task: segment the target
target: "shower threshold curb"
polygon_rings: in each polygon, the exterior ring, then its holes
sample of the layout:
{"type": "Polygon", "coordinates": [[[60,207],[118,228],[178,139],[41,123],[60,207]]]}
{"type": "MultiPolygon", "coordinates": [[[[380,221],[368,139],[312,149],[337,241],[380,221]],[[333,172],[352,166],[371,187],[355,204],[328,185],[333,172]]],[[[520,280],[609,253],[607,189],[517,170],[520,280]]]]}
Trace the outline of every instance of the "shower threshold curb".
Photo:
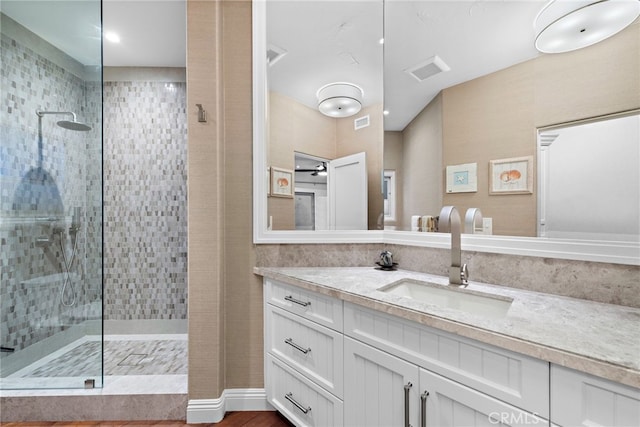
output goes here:
{"type": "Polygon", "coordinates": [[[155,420],[185,420],[188,401],[187,393],[177,393],[175,394],[113,394],[71,395],[61,396],[57,395],[25,396],[0,397],[0,405],[2,409],[0,416],[0,422],[59,422],[82,421],[155,420]]]}

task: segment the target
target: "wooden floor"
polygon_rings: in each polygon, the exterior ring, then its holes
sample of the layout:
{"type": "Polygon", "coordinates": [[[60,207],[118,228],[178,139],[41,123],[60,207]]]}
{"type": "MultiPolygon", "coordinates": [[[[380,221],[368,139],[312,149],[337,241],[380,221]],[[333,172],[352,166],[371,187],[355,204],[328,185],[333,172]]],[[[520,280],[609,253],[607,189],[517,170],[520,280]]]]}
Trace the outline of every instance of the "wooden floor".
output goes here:
{"type": "Polygon", "coordinates": [[[5,423],[1,423],[2,427],[157,427],[171,427],[200,426],[205,427],[209,426],[224,427],[290,427],[293,425],[277,412],[273,411],[258,411],[254,412],[244,411],[242,412],[229,412],[220,423],[210,424],[188,424],[184,422],[176,421],[115,421],[93,422],[89,421],[81,422],[39,422],[17,423],[13,422],[5,423]]]}

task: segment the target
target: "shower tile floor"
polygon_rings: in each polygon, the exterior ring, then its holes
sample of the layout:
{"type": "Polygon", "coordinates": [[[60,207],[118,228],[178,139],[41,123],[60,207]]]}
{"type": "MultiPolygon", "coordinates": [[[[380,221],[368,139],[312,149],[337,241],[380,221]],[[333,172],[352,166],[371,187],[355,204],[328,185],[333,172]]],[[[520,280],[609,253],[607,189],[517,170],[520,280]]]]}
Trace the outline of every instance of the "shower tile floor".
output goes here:
{"type": "MultiPolygon", "coordinates": [[[[99,336],[87,336],[2,379],[3,388],[11,388],[11,382],[21,389],[28,388],[28,395],[34,395],[34,390],[42,387],[62,389],[71,385],[81,388],[62,390],[62,394],[108,394],[187,393],[187,334],[155,334],[151,335],[104,335],[104,387],[88,390],[82,388],[87,377],[95,377],[99,384],[99,366],[101,346],[99,336]]],[[[43,390],[37,390],[38,395],[61,394],[61,390],[43,390]]],[[[22,390],[8,390],[0,392],[4,395],[20,396],[22,390]]]]}

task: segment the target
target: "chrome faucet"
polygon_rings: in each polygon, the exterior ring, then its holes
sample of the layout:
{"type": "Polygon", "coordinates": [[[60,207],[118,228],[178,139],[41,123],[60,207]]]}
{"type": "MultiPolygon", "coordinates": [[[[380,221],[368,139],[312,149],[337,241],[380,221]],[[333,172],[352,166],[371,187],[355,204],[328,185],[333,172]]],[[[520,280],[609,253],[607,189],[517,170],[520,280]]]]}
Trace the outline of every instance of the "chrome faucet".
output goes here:
{"type": "Polygon", "coordinates": [[[446,206],[442,208],[439,217],[439,231],[451,233],[451,264],[449,268],[449,283],[452,285],[466,286],[468,283],[468,270],[467,265],[461,263],[461,220],[457,209],[453,206],[446,206]]]}
{"type": "Polygon", "coordinates": [[[466,234],[474,234],[477,232],[482,232],[483,226],[483,217],[481,212],[479,208],[470,208],[466,211],[465,218],[465,226],[464,226],[466,234]]]}

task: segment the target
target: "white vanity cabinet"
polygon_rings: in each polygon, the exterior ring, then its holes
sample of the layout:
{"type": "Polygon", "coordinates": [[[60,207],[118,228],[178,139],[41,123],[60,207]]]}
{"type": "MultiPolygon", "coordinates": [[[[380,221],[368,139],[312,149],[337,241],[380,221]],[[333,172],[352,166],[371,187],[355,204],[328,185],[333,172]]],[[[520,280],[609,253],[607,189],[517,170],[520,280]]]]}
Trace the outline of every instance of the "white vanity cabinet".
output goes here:
{"type": "MultiPolygon", "coordinates": [[[[297,426],[338,427],[387,427],[530,426],[534,425],[560,427],[587,426],[640,426],[640,390],[595,377],[484,343],[419,323],[421,316],[414,321],[270,279],[265,279],[265,387],[268,401],[297,426]]],[[[382,309],[394,310],[392,306],[382,305],[382,309]]]]}
{"type": "MultiPolygon", "coordinates": [[[[427,370],[441,375],[515,407],[547,419],[549,415],[549,363],[544,361],[485,344],[397,317],[349,303],[345,303],[345,334],[410,362],[427,370]]],[[[345,364],[345,371],[351,368],[345,364]]]]}
{"type": "Polygon", "coordinates": [[[446,427],[475,427],[495,425],[505,426],[548,425],[548,421],[532,413],[515,407],[483,393],[353,339],[345,336],[345,375],[344,418],[345,426],[354,427],[425,427],[429,426],[446,427]]]}
{"type": "Polygon", "coordinates": [[[267,280],[265,290],[265,387],[268,401],[297,426],[338,427],[343,426],[343,335],[342,331],[343,319],[342,301],[271,280],[267,280]]]}
{"type": "Polygon", "coordinates": [[[548,425],[548,363],[466,339],[422,325],[352,304],[345,303],[345,374],[344,413],[345,425],[367,427],[386,426],[479,426],[502,425],[507,426],[548,425]]]}
{"type": "Polygon", "coordinates": [[[586,426],[591,427],[601,426],[606,427],[635,427],[640,426],[640,390],[556,365],[551,365],[551,420],[554,425],[566,427],[586,426]]]}

